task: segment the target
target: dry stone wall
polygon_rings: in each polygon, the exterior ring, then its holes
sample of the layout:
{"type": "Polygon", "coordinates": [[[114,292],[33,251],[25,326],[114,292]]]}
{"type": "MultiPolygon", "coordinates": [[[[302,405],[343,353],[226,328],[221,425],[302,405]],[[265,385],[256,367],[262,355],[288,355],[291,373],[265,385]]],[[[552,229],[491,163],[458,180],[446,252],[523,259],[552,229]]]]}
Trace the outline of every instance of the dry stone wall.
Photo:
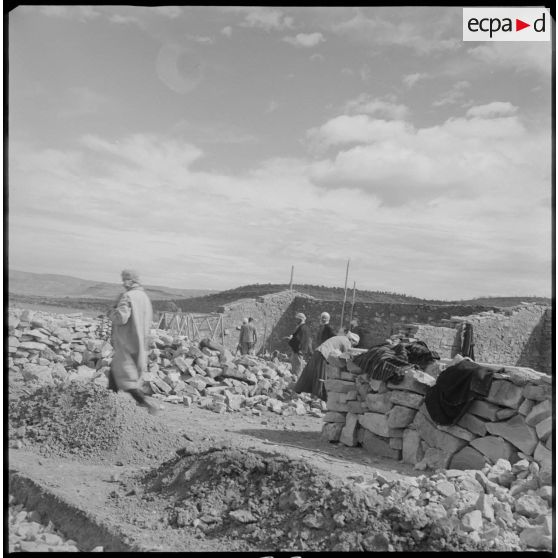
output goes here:
{"type": "Polygon", "coordinates": [[[475,399],[461,420],[454,426],[439,426],[431,419],[423,399],[429,388],[436,383],[435,378],[419,370],[409,370],[401,383],[395,384],[367,378],[349,356],[343,358],[333,356],[328,360],[326,386],[327,396],[327,410],[321,435],[331,442],[340,442],[348,446],[361,446],[374,456],[382,456],[412,464],[418,469],[481,469],[486,465],[493,465],[501,458],[512,464],[520,460],[534,462],[542,469],[552,470],[552,381],[550,376],[527,368],[507,367],[503,373],[495,373],[488,397],[475,399]]]}
{"type": "Polygon", "coordinates": [[[399,332],[407,337],[413,337],[424,341],[432,350],[436,350],[442,358],[451,358],[460,352],[461,344],[461,333],[464,323],[470,323],[473,328],[473,335],[475,359],[481,362],[531,367],[549,374],[552,372],[552,335],[551,308],[536,304],[523,304],[516,307],[498,311],[487,311],[467,316],[454,316],[449,319],[446,326],[439,327],[420,324],[399,324],[399,332]]]}

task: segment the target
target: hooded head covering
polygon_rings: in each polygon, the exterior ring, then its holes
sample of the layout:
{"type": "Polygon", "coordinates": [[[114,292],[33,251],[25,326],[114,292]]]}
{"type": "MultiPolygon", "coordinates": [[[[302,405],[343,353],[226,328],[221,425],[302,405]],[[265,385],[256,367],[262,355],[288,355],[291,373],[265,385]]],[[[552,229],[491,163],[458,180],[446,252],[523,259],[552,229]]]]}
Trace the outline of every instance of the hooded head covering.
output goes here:
{"type": "Polygon", "coordinates": [[[329,323],[330,318],[330,314],[326,312],[322,312],[320,316],[321,319],[325,319],[327,324],[328,321],[329,323]]]}
{"type": "Polygon", "coordinates": [[[306,316],[302,313],[298,313],[295,315],[295,319],[298,319],[304,322],[306,320],[306,316]]]}
{"type": "Polygon", "coordinates": [[[139,274],[134,270],[130,269],[126,269],[121,272],[122,281],[123,280],[130,280],[136,283],[140,282],[139,278],[139,274]]]}
{"type": "Polygon", "coordinates": [[[352,332],[348,332],[346,335],[348,339],[356,345],[359,343],[360,339],[359,335],[356,334],[352,332]]]}

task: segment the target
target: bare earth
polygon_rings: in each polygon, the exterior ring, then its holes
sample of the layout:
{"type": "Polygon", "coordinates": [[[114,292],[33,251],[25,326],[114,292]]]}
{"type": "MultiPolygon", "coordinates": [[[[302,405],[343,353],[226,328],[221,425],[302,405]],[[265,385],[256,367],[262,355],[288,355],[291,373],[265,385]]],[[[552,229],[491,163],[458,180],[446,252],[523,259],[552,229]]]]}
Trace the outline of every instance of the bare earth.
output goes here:
{"type": "MultiPolygon", "coordinates": [[[[165,509],[165,500],[148,502],[134,494],[130,487],[137,486],[137,476],[161,465],[170,455],[160,456],[143,463],[141,467],[137,464],[93,463],[89,460],[55,456],[49,457],[37,452],[33,446],[27,444],[21,449],[9,449],[9,470],[19,472],[63,501],[83,511],[96,522],[115,534],[133,550],[197,551],[260,550],[257,546],[229,537],[213,537],[192,525],[179,528],[161,523],[160,519],[165,509]]],[[[379,471],[387,481],[409,476],[415,477],[424,473],[413,470],[412,466],[386,459],[371,457],[363,448],[332,444],[320,438],[322,419],[312,416],[284,416],[268,411],[257,417],[238,412],[218,414],[205,409],[180,405],[165,404],[154,420],[162,423],[182,440],[175,449],[185,448],[189,453],[215,448],[236,448],[258,453],[277,454],[302,461],[324,472],[324,477],[332,475],[343,480],[352,479],[359,484],[373,479],[379,471]]],[[[83,551],[104,544],[84,529],[82,533],[71,532],[67,534],[77,541],[83,551]]],[[[105,540],[105,551],[109,549],[105,540]]]]}

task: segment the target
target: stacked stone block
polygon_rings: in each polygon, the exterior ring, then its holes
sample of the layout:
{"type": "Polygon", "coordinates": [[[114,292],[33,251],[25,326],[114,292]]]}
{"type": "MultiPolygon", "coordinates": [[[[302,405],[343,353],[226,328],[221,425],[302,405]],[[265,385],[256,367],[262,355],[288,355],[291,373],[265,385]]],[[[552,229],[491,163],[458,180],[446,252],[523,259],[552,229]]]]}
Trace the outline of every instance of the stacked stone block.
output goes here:
{"type": "Polygon", "coordinates": [[[339,442],[349,446],[361,446],[374,456],[382,456],[412,464],[418,469],[480,469],[503,458],[513,464],[522,459],[536,462],[542,468],[550,470],[552,465],[552,384],[550,376],[527,368],[510,367],[495,373],[490,391],[485,398],[476,398],[456,425],[444,426],[436,424],[431,418],[423,400],[427,391],[436,382],[435,378],[419,370],[410,369],[401,383],[384,382],[368,378],[352,361],[352,357],[330,357],[325,385],[328,396],[322,436],[330,442],[339,442]]]}

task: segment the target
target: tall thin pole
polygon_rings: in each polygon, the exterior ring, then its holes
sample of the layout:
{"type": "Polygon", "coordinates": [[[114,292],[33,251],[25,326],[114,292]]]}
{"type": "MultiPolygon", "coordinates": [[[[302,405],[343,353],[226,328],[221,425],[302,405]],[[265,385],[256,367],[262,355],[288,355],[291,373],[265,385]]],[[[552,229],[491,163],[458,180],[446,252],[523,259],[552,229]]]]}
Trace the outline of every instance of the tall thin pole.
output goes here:
{"type": "Polygon", "coordinates": [[[355,301],[356,283],[357,282],[354,282],[352,300],[351,310],[349,322],[349,328],[352,321],[354,308],[355,301]]]}
{"type": "Polygon", "coordinates": [[[290,282],[289,286],[289,290],[292,291],[293,285],[294,266],[295,265],[292,265],[291,270],[290,282]]]}
{"type": "Polygon", "coordinates": [[[347,293],[347,282],[348,278],[349,268],[350,259],[348,259],[347,265],[345,282],[344,293],[343,305],[342,308],[341,317],[340,332],[343,328],[344,310],[346,301],[347,293]]]}

